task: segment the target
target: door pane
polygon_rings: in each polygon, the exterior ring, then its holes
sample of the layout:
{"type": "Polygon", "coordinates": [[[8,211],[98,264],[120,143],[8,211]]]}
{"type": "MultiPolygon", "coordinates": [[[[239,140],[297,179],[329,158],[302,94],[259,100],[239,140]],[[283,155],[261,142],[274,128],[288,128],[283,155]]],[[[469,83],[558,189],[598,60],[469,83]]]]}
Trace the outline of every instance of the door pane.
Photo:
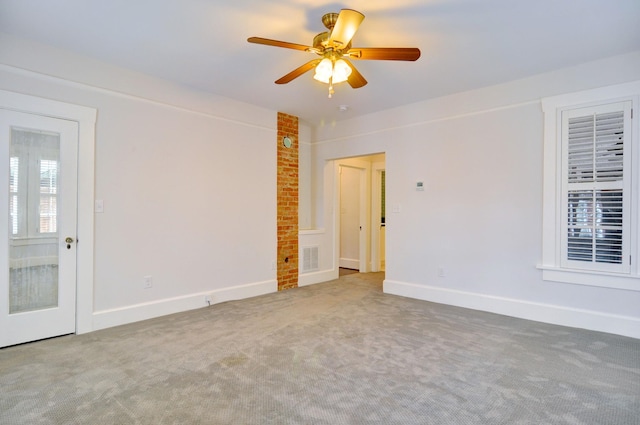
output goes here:
{"type": "Polygon", "coordinates": [[[58,241],[57,223],[58,181],[60,158],[60,134],[18,128],[12,127],[11,132],[10,150],[9,213],[9,246],[10,280],[9,290],[10,314],[56,307],[58,306],[58,241]]]}

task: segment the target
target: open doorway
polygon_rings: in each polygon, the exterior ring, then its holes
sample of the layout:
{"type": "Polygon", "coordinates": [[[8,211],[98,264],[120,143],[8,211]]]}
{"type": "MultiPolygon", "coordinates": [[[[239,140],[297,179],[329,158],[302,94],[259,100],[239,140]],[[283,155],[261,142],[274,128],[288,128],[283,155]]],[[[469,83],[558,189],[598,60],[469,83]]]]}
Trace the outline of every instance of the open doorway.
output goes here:
{"type": "Polygon", "coordinates": [[[372,247],[377,248],[372,250],[372,271],[385,271],[386,228],[386,222],[385,217],[386,211],[385,207],[386,173],[384,162],[376,166],[375,163],[372,176],[373,180],[372,189],[372,221],[373,225],[372,230],[372,247]]]}
{"type": "Polygon", "coordinates": [[[362,272],[375,272],[384,270],[385,235],[384,220],[385,154],[374,154],[365,156],[336,160],[336,200],[337,204],[335,210],[337,262],[342,274],[351,270],[362,272]]]}

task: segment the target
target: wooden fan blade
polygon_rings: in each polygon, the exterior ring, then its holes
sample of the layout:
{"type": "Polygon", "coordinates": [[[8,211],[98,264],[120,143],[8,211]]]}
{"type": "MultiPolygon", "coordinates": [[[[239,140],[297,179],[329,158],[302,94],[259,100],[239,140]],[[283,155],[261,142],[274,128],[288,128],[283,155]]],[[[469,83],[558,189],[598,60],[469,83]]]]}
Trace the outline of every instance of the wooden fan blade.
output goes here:
{"type": "Polygon", "coordinates": [[[351,69],[351,73],[347,80],[350,86],[355,89],[362,87],[367,84],[367,81],[351,62],[343,58],[343,59],[351,69]]]}
{"type": "Polygon", "coordinates": [[[415,61],[420,57],[421,53],[418,48],[352,48],[347,52],[348,58],[363,60],[388,60],[411,61],[415,61]]]}
{"type": "Polygon", "coordinates": [[[310,61],[292,71],[286,75],[275,81],[276,84],[285,84],[300,76],[305,73],[314,68],[320,63],[321,59],[317,59],[310,61]]]}
{"type": "Polygon", "coordinates": [[[293,49],[297,50],[306,51],[312,48],[309,46],[292,43],[275,40],[258,37],[251,37],[246,40],[251,43],[260,44],[278,47],[293,49]]]}
{"type": "Polygon", "coordinates": [[[364,18],[363,14],[354,10],[348,9],[342,9],[332,30],[329,39],[329,46],[333,46],[339,49],[347,46],[353,37],[364,18]]]}

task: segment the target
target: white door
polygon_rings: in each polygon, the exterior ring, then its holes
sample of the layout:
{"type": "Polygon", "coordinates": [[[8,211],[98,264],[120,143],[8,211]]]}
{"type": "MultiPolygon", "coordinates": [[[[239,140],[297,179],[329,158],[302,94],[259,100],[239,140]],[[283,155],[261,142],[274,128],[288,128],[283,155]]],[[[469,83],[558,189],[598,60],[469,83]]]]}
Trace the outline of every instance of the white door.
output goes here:
{"type": "Polygon", "coordinates": [[[0,347],[71,333],[76,331],[76,251],[78,122],[0,109],[0,347]]]}
{"type": "Polygon", "coordinates": [[[360,270],[360,243],[361,223],[360,219],[361,213],[360,199],[361,185],[360,186],[362,169],[346,166],[340,166],[340,243],[339,266],[345,268],[360,270]]]}

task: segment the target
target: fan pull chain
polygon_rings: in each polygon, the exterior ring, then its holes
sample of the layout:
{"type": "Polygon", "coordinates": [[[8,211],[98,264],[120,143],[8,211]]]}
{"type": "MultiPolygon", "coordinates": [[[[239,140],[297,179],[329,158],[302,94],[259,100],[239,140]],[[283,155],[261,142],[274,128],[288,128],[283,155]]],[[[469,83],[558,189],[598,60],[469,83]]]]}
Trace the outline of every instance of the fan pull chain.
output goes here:
{"type": "Polygon", "coordinates": [[[333,84],[333,76],[335,69],[335,62],[336,61],[332,60],[332,67],[331,74],[329,78],[329,91],[328,98],[331,99],[334,93],[333,84]]]}

